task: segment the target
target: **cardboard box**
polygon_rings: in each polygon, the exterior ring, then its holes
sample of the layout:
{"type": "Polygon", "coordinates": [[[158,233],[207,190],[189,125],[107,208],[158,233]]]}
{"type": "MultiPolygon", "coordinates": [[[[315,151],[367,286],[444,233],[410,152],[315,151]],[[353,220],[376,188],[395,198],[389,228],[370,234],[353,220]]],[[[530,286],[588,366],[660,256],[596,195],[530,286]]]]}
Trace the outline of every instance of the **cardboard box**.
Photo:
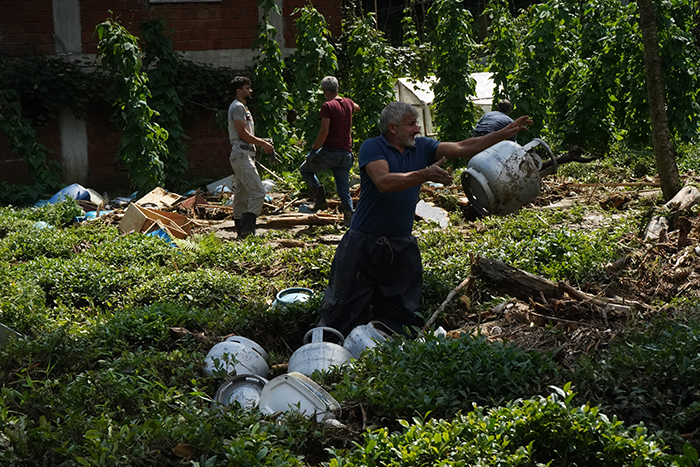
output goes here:
{"type": "Polygon", "coordinates": [[[185,216],[179,214],[141,207],[133,203],[128,206],[122,219],[119,224],[119,230],[123,233],[134,231],[139,232],[146,232],[159,222],[164,226],[168,227],[174,237],[184,239],[191,233],[191,220],[185,216]]]}
{"type": "Polygon", "coordinates": [[[174,205],[183,198],[182,196],[167,191],[162,188],[157,187],[137,201],[135,203],[143,207],[156,208],[166,208],[174,205]]]}

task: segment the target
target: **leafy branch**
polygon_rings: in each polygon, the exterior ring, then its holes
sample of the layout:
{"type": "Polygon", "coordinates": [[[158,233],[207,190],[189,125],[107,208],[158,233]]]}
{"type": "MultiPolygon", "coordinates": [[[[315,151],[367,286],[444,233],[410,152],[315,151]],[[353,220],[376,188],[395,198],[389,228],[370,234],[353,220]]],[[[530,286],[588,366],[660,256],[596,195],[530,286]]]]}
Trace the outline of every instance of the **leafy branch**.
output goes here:
{"type": "Polygon", "coordinates": [[[147,85],[148,77],[143,71],[137,39],[118,23],[110,19],[96,26],[99,39],[98,46],[98,57],[101,61],[101,65],[111,71],[114,76],[111,89],[113,93],[115,110],[114,119],[123,132],[116,157],[123,162],[129,171],[131,181],[140,192],[145,193],[162,184],[164,180],[163,160],[167,160],[168,150],[166,143],[168,132],[152,120],[157,113],[149,107],[147,100],[151,95],[147,85]]]}

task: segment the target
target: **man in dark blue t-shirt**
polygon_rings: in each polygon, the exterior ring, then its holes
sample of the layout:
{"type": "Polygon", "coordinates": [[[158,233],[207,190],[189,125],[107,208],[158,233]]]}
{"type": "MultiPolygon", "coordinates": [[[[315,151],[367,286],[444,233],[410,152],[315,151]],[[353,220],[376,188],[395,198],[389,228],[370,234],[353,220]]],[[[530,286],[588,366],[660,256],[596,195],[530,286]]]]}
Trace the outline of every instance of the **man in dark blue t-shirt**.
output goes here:
{"type": "MultiPolygon", "coordinates": [[[[513,107],[509,100],[500,100],[497,106],[497,110],[489,112],[482,116],[472,132],[472,137],[476,137],[483,136],[489,133],[497,131],[509,125],[513,120],[509,115],[513,107]]],[[[509,139],[516,141],[515,134],[509,139]]]]}
{"type": "Polygon", "coordinates": [[[321,318],[318,325],[332,327],[347,335],[356,326],[367,322],[370,315],[401,334],[416,323],[416,313],[420,308],[422,293],[422,264],[416,239],[412,234],[413,221],[422,183],[429,181],[450,185],[454,179],[441,166],[447,158],[469,158],[498,142],[511,137],[533,123],[527,116],[521,117],[503,129],[478,138],[472,138],[458,142],[439,142],[429,138],[418,137],[417,112],[409,103],[393,102],[386,106],[380,116],[380,136],[366,140],[359,149],[359,165],[361,173],[361,195],[350,227],[339,244],[332,263],[328,287],[325,292],[321,307],[321,318]]]}

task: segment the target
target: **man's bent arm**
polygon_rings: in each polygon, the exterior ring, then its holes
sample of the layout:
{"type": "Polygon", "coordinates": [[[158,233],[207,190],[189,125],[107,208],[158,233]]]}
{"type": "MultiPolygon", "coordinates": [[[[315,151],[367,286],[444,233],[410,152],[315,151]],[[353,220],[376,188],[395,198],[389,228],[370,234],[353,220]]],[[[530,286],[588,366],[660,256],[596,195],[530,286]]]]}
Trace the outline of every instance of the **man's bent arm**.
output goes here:
{"type": "Polygon", "coordinates": [[[385,160],[376,160],[366,164],[365,169],[380,193],[384,193],[401,191],[429,181],[450,185],[453,180],[451,175],[439,166],[445,161],[443,159],[426,168],[415,171],[403,173],[395,172],[390,172],[388,164],[385,160]]]}
{"type": "Polygon", "coordinates": [[[274,148],[271,144],[251,134],[248,130],[248,128],[245,120],[234,120],[234,127],[239,137],[242,141],[262,147],[266,151],[264,152],[270,153],[274,148]]]}
{"type": "Polygon", "coordinates": [[[532,122],[529,117],[524,116],[519,118],[504,128],[495,132],[490,133],[480,137],[471,138],[458,142],[444,142],[440,143],[437,149],[435,159],[438,160],[443,157],[450,159],[455,158],[470,158],[482,151],[501,141],[508,139],[523,129],[528,129],[532,122]]]}
{"type": "Polygon", "coordinates": [[[321,127],[318,134],[316,139],[312,147],[313,150],[317,150],[321,148],[327,137],[329,132],[330,122],[330,118],[321,118],[321,127]]]}

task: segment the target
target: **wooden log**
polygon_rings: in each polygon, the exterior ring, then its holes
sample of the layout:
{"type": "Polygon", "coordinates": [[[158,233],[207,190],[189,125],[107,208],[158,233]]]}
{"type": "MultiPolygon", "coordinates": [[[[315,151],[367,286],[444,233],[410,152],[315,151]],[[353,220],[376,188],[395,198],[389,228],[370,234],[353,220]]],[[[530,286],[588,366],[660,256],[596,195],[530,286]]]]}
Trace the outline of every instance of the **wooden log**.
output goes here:
{"type": "Polygon", "coordinates": [[[525,301],[543,296],[547,299],[554,298],[559,298],[563,295],[562,291],[555,282],[527,272],[514,267],[500,261],[476,256],[471,265],[472,275],[484,281],[489,288],[503,294],[518,298],[525,301]]]}
{"type": "Polygon", "coordinates": [[[341,216],[318,213],[314,214],[289,213],[265,219],[265,223],[261,222],[257,225],[267,228],[280,228],[291,227],[299,225],[327,225],[339,223],[341,220],[341,216]]]}
{"type": "Polygon", "coordinates": [[[700,203],[700,190],[694,186],[690,185],[686,185],[669,201],[665,205],[666,208],[673,211],[682,211],[700,203]]]}

